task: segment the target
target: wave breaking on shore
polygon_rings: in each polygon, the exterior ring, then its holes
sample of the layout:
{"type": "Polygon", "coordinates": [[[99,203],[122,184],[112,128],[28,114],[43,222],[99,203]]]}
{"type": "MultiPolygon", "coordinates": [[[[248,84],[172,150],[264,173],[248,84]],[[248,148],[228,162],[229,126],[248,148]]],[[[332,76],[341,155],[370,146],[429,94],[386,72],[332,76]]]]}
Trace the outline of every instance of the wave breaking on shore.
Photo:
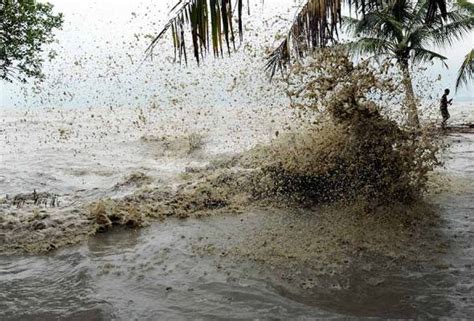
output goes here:
{"type": "MultiPolygon", "coordinates": [[[[271,142],[234,155],[218,157],[205,166],[187,167],[175,181],[153,183],[153,179],[144,174],[136,173],[125,178],[124,182],[114,185],[115,190],[132,185],[134,192],[118,197],[106,197],[66,206],[58,206],[53,199],[60,197],[49,195],[41,196],[49,207],[38,207],[37,194],[23,195],[23,201],[18,202],[18,197],[2,199],[1,233],[2,241],[0,248],[2,252],[26,251],[32,253],[43,252],[83,240],[98,232],[104,232],[116,225],[123,225],[135,228],[147,225],[150,221],[170,217],[182,218],[207,216],[222,212],[241,212],[255,206],[293,208],[309,208],[322,205],[343,204],[347,208],[363,206],[364,210],[358,212],[360,217],[379,217],[381,209],[401,204],[405,207],[419,202],[427,188],[429,174],[438,164],[439,143],[431,130],[415,131],[400,125],[383,114],[383,107],[367,98],[374,89],[392,88],[392,84],[365,64],[355,65],[340,51],[328,51],[315,56],[311,64],[324,66],[305,89],[317,104],[305,108],[307,120],[317,116],[318,122],[302,121],[297,129],[279,134],[271,142]]],[[[158,157],[202,157],[205,137],[192,133],[181,138],[144,136],[143,140],[152,152],[156,151],[158,157]]],[[[401,221],[416,222],[416,216],[394,211],[391,215],[400,216],[401,221]]],[[[347,215],[347,221],[354,220],[347,215]]]]}

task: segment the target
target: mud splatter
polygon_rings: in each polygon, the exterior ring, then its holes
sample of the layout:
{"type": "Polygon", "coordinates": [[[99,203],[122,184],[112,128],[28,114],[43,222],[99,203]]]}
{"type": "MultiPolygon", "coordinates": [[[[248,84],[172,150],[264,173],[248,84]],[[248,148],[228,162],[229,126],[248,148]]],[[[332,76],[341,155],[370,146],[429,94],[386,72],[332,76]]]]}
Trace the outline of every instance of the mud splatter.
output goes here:
{"type": "MultiPolygon", "coordinates": [[[[279,135],[267,145],[261,145],[232,157],[212,162],[205,168],[188,168],[181,183],[159,186],[147,186],[148,177],[137,174],[126,179],[125,185],[134,184],[140,188],[134,193],[120,198],[99,200],[82,206],[60,208],[55,211],[68,218],[73,218],[73,222],[54,220],[57,233],[15,233],[19,230],[32,231],[31,216],[17,217],[13,210],[6,215],[6,222],[2,228],[7,250],[24,249],[32,252],[41,251],[76,242],[94,233],[106,231],[116,225],[123,225],[135,228],[147,225],[150,220],[171,217],[201,217],[223,212],[240,212],[254,206],[306,208],[323,205],[344,204],[346,208],[358,208],[364,203],[364,209],[344,215],[333,215],[340,218],[333,224],[349,229],[355,219],[361,220],[360,226],[370,223],[380,210],[418,203],[427,187],[429,174],[439,163],[437,157],[439,150],[436,138],[429,130],[417,131],[399,125],[382,113],[383,107],[368,99],[373,88],[390,88],[390,82],[386,83],[368,64],[354,65],[343,52],[335,50],[326,55],[322,54],[316,55],[312,64],[328,67],[305,88],[315,102],[325,107],[323,111],[316,110],[319,114],[319,123],[309,123],[288,133],[279,135]],[[71,226],[83,230],[71,233],[71,226]]],[[[199,151],[204,143],[203,136],[193,135],[188,137],[154,137],[143,138],[153,151],[171,153],[175,158],[199,151]]],[[[404,227],[417,223],[418,217],[401,211],[398,215],[404,227]]],[[[312,104],[304,110],[310,113],[315,111],[312,104]]],[[[343,229],[330,232],[343,233],[343,229]]],[[[375,246],[375,241],[366,246],[375,246]]]]}
{"type": "Polygon", "coordinates": [[[166,136],[142,136],[141,140],[149,145],[150,148],[156,157],[186,157],[192,155],[196,157],[205,145],[205,136],[195,133],[178,136],[164,135],[166,136]]]}

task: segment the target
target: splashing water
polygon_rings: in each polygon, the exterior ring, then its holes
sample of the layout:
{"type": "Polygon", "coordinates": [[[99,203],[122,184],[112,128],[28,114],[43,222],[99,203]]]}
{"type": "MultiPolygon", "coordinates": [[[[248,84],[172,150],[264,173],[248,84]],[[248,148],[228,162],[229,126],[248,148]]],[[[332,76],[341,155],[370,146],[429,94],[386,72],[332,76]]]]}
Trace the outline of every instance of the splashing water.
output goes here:
{"type": "MultiPolygon", "coordinates": [[[[245,317],[263,309],[264,316],[295,315],[321,317],[348,315],[397,317],[468,315],[472,301],[465,293],[470,290],[471,265],[472,239],[466,229],[469,219],[464,213],[471,205],[465,200],[456,206],[454,217],[443,218],[443,203],[421,201],[430,173],[437,164],[438,144],[427,134],[414,134],[384,115],[383,108],[370,101],[366,92],[379,78],[366,66],[357,67],[335,52],[334,56],[316,57],[316,62],[331,65],[337,59],[339,69],[329,75],[339,82],[333,85],[330,78],[317,78],[328,82],[326,90],[318,94],[325,99],[321,105],[325,108],[318,124],[308,124],[308,118],[289,118],[286,110],[273,114],[277,122],[265,121],[264,107],[255,113],[239,110],[200,114],[188,121],[187,131],[175,132],[184,123],[152,108],[127,115],[127,110],[56,111],[6,118],[4,137],[2,192],[10,194],[1,201],[1,245],[3,253],[44,252],[83,241],[98,232],[110,231],[74,248],[56,251],[43,257],[7,256],[2,268],[6,273],[0,284],[4,295],[2,310],[6,319],[14,315],[87,319],[96,314],[104,319],[151,318],[153,314],[184,318],[197,311],[199,316],[221,318],[231,302],[237,302],[233,317],[245,317]],[[433,298],[438,290],[451,297],[451,284],[459,295],[452,299],[438,298],[439,304],[433,309],[426,297],[433,298]],[[66,295],[57,296],[58,289],[68,289],[77,294],[69,309],[60,308],[66,295]],[[363,309],[347,298],[357,295],[359,286],[366,297],[363,309]],[[135,289],[126,303],[120,293],[129,286],[132,279],[135,289]],[[389,293],[377,308],[367,308],[379,300],[373,293],[389,293]],[[243,128],[228,128],[219,120],[224,113],[230,124],[240,124],[243,128]],[[124,233],[109,232],[118,224],[134,228],[124,233]],[[155,223],[169,217],[202,219],[155,223]],[[50,191],[25,191],[26,187],[42,185],[50,191]],[[403,289],[418,277],[423,278],[410,292],[403,289]],[[153,117],[166,119],[164,125],[157,130],[153,117]],[[49,279],[46,296],[36,292],[49,279]],[[158,298],[166,301],[163,306],[151,308],[158,298]],[[455,227],[457,240],[453,241],[448,227],[455,227]],[[216,213],[227,214],[216,218],[202,218],[216,213]],[[16,299],[25,300],[25,307],[14,303],[16,299]],[[140,233],[135,228],[152,224],[140,233]],[[242,306],[248,306],[251,312],[241,313],[242,306]],[[291,129],[281,130],[292,119],[291,129]],[[435,283],[434,290],[422,285],[435,283]],[[256,298],[256,304],[248,303],[250,297],[256,298]],[[283,311],[274,311],[274,306],[282,306],[283,311]],[[201,303],[200,296],[213,304],[201,303]],[[48,198],[55,197],[54,208],[48,198]],[[187,307],[177,302],[192,302],[187,307]]],[[[471,182],[470,169],[466,167],[467,179],[471,182]]],[[[463,199],[464,194],[454,195],[456,201],[463,199]]]]}

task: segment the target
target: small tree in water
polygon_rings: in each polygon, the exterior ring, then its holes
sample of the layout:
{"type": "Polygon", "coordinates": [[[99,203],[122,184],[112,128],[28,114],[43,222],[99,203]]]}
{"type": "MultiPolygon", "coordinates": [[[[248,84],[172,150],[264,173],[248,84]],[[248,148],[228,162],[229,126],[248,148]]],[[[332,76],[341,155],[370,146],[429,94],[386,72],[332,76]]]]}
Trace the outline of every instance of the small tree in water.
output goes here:
{"type": "Polygon", "coordinates": [[[424,0],[416,2],[405,0],[390,0],[383,9],[370,10],[360,20],[348,18],[346,20],[348,29],[357,40],[349,44],[349,48],[356,54],[372,54],[376,56],[383,56],[395,59],[401,72],[408,112],[408,126],[419,127],[419,121],[417,109],[416,96],[413,89],[412,76],[410,72],[410,65],[437,59],[443,62],[447,58],[429,49],[433,45],[439,46],[452,45],[454,40],[458,40],[474,27],[474,17],[462,8],[456,6],[449,10],[445,20],[440,14],[436,15],[430,23],[426,23],[425,19],[428,8],[428,2],[424,0]]]}
{"type": "Polygon", "coordinates": [[[54,37],[53,30],[61,27],[63,22],[62,14],[54,14],[52,5],[48,3],[39,3],[34,0],[0,0],[1,31],[0,36],[0,78],[9,81],[18,80],[26,83],[28,77],[41,78],[43,75],[41,69],[43,61],[42,53],[45,44],[48,44],[54,41],[54,37]]]}

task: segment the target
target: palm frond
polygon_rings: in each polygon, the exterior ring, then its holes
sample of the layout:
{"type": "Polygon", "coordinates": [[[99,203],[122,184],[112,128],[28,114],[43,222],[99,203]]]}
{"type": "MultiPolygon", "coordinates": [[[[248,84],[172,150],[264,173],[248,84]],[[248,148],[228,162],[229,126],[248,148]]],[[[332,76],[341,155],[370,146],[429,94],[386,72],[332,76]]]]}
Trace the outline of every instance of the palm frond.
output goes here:
{"type": "Polygon", "coordinates": [[[375,37],[380,37],[380,35],[385,35],[386,38],[394,37],[400,40],[403,38],[403,23],[388,13],[381,11],[375,11],[365,14],[362,19],[358,20],[354,20],[348,21],[344,18],[342,24],[349,23],[349,25],[345,25],[347,31],[351,31],[351,34],[356,37],[361,35],[365,35],[375,37]]]}
{"type": "Polygon", "coordinates": [[[443,64],[446,68],[447,66],[448,65],[444,62],[448,58],[444,56],[433,51],[423,48],[419,47],[421,48],[413,48],[412,50],[414,53],[414,58],[413,56],[414,61],[421,62],[427,62],[431,61],[435,59],[439,59],[443,64]]]}
{"type": "Polygon", "coordinates": [[[447,12],[446,0],[429,0],[427,9],[426,14],[426,19],[425,19],[427,23],[431,23],[434,18],[439,14],[443,18],[447,17],[446,16],[447,12]]]}
{"type": "Polygon", "coordinates": [[[158,34],[152,40],[146,51],[146,57],[152,57],[154,48],[170,29],[176,56],[181,61],[183,56],[187,63],[186,49],[187,45],[185,36],[186,30],[184,29],[188,26],[191,37],[194,57],[198,64],[203,57],[209,52],[211,47],[215,56],[223,56],[224,42],[228,53],[231,54],[231,47],[235,50],[235,34],[238,33],[241,40],[243,36],[242,18],[243,10],[243,0],[235,0],[237,11],[236,17],[238,22],[237,31],[233,25],[234,13],[231,0],[180,0],[173,8],[171,12],[173,16],[158,34]]]}
{"type": "Polygon", "coordinates": [[[273,77],[277,68],[283,68],[285,63],[289,61],[293,52],[298,58],[314,49],[320,47],[324,47],[331,43],[335,43],[338,35],[338,24],[342,21],[341,10],[341,0],[307,0],[297,13],[288,33],[277,48],[268,56],[268,60],[266,68],[270,73],[270,77],[273,77]]]}
{"type": "Polygon", "coordinates": [[[441,14],[437,14],[431,19],[430,23],[426,23],[422,17],[426,15],[427,1],[420,0],[417,7],[413,20],[409,28],[408,37],[407,41],[414,47],[420,47],[426,45],[432,45],[433,43],[438,46],[452,45],[456,41],[463,37],[468,31],[472,30],[473,24],[473,16],[467,10],[456,5],[443,16],[441,14]]]}
{"type": "Polygon", "coordinates": [[[470,79],[474,78],[474,49],[472,49],[465,57],[463,63],[459,69],[455,87],[457,91],[461,86],[465,85],[467,86],[470,79]]]}
{"type": "MultiPolygon", "coordinates": [[[[298,12],[287,36],[273,52],[268,56],[267,70],[273,71],[269,74],[272,78],[276,70],[275,63],[282,64],[275,58],[280,56],[284,57],[285,61],[290,61],[292,53],[299,56],[318,47],[323,47],[336,42],[340,25],[344,22],[341,16],[341,2],[346,1],[353,10],[362,14],[366,22],[374,20],[366,25],[352,25],[356,30],[354,34],[366,32],[368,36],[376,36],[382,27],[384,33],[395,35],[400,41],[403,35],[400,23],[412,21],[413,4],[408,0],[307,0],[305,4],[298,12]],[[281,56],[282,48],[286,48],[285,54],[281,56]],[[374,12],[378,14],[369,15],[374,12]],[[403,17],[400,22],[398,18],[403,17]]],[[[426,3],[423,22],[439,15],[443,17],[447,14],[446,0],[419,0],[426,3]]]]}
{"type": "Polygon", "coordinates": [[[450,22],[454,22],[462,20],[465,20],[467,16],[471,16],[472,18],[472,12],[471,12],[465,8],[455,5],[451,10],[447,11],[447,12],[444,17],[439,14],[434,16],[432,20],[429,24],[425,24],[426,26],[437,27],[439,28],[445,25],[450,22]]]}
{"type": "Polygon", "coordinates": [[[438,27],[429,30],[430,39],[427,38],[427,40],[434,42],[435,45],[440,46],[453,45],[454,42],[461,40],[463,36],[473,30],[474,24],[474,16],[467,16],[464,14],[456,12],[452,12],[449,16],[450,16],[450,22],[438,27]]]}
{"type": "Polygon", "coordinates": [[[430,23],[426,23],[425,18],[429,5],[429,0],[419,0],[414,4],[409,0],[388,0],[386,6],[382,8],[376,8],[368,12],[360,20],[350,19],[342,21],[348,23],[347,28],[353,37],[360,40],[351,43],[349,47],[352,52],[359,55],[370,53],[375,55],[392,54],[399,60],[407,60],[411,57],[418,62],[424,62],[436,59],[444,61],[445,57],[425,48],[434,44],[443,46],[452,44],[457,40],[459,40],[474,27],[474,17],[465,10],[455,6],[445,14],[444,19],[440,13],[434,16],[430,23]]]}
{"type": "Polygon", "coordinates": [[[270,76],[270,80],[275,74],[277,69],[283,71],[285,68],[290,58],[290,49],[286,38],[268,57],[265,66],[265,70],[270,76]]]}
{"type": "Polygon", "coordinates": [[[456,5],[461,8],[468,11],[472,14],[474,14],[474,3],[470,2],[467,0],[457,0],[456,5]]]}
{"type": "Polygon", "coordinates": [[[366,54],[379,55],[389,55],[394,52],[395,48],[390,42],[381,38],[377,38],[363,37],[355,41],[345,44],[349,51],[358,56],[362,56],[366,54]]]}
{"type": "MultiPolygon", "coordinates": [[[[171,32],[176,58],[187,61],[187,39],[184,34],[190,33],[194,57],[198,63],[212,48],[214,56],[222,56],[225,48],[229,54],[235,49],[236,33],[242,41],[243,33],[243,25],[242,21],[244,0],[178,0],[172,11],[172,17],[159,33],[152,40],[146,51],[146,57],[152,57],[154,49],[158,43],[167,33],[171,32]],[[237,19],[237,27],[234,26],[234,19],[237,19]]],[[[381,9],[386,8],[385,15],[402,15],[406,21],[410,19],[408,12],[411,4],[411,0],[305,0],[299,10],[284,39],[268,57],[267,69],[273,76],[277,68],[283,68],[285,63],[293,56],[299,57],[319,47],[324,47],[337,42],[340,25],[342,21],[341,8],[343,2],[348,3],[351,10],[365,15],[377,8],[381,9]]],[[[427,2],[426,17],[432,20],[439,15],[444,18],[446,14],[446,0],[419,0],[427,2]]],[[[383,26],[385,32],[393,33],[400,37],[398,26],[388,19],[383,26]]],[[[247,0],[247,7],[249,7],[249,0],[247,0]]]]}
{"type": "Polygon", "coordinates": [[[351,16],[343,16],[341,22],[344,27],[344,29],[351,33],[355,32],[356,27],[360,20],[351,16]]]}

